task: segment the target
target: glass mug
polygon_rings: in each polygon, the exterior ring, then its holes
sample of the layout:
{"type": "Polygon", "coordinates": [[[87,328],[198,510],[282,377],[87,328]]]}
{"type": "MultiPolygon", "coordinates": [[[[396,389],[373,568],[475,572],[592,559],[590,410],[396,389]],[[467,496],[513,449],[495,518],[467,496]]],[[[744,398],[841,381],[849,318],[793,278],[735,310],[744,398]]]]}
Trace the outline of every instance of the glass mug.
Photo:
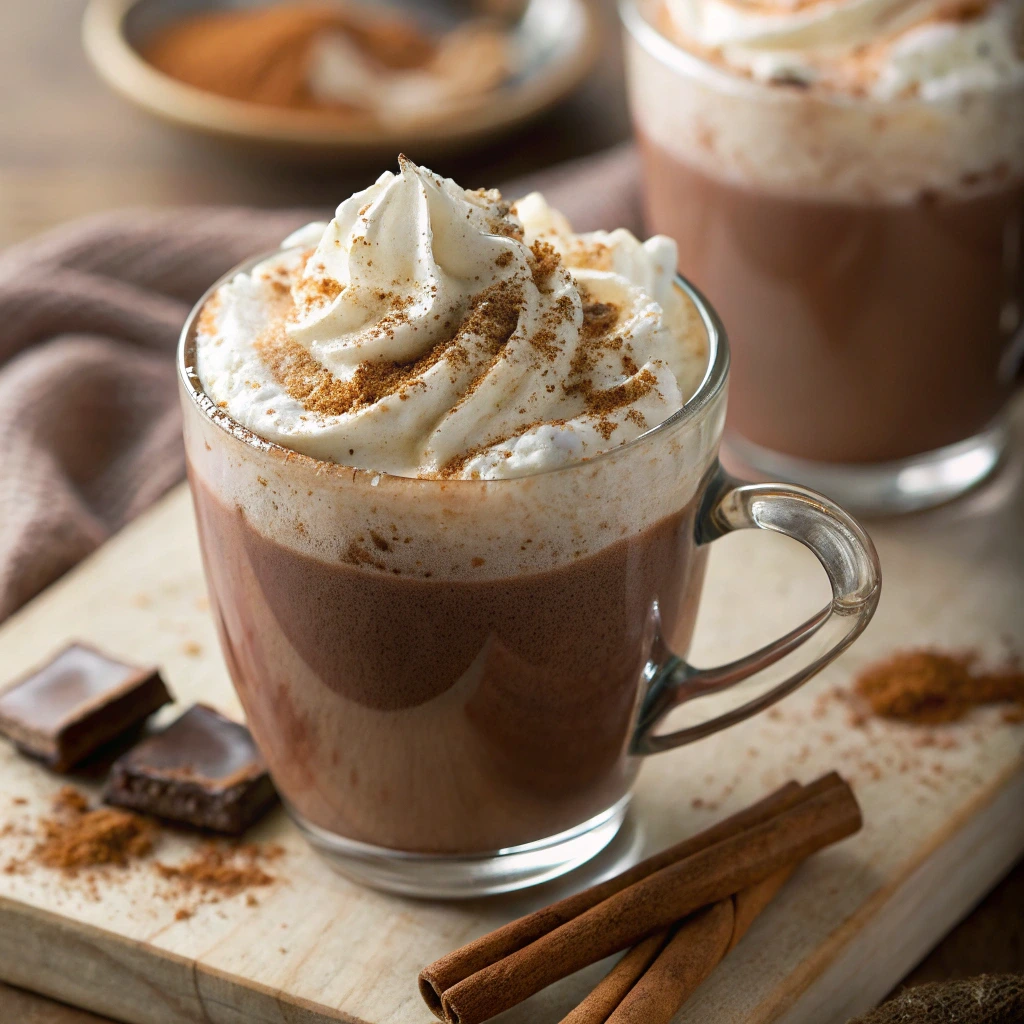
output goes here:
{"type": "Polygon", "coordinates": [[[825,492],[852,510],[890,514],[940,503],[975,485],[995,468],[1007,442],[1006,413],[1024,353],[1024,84],[931,99],[868,99],[754,81],[683,49],[659,30],[662,0],[622,0],[631,111],[641,151],[648,227],[678,240],[680,270],[702,287],[729,326],[735,357],[725,450],[762,476],[800,481],[825,492]]]}
{"type": "Polygon", "coordinates": [[[707,334],[708,367],[699,391],[678,413],[632,442],[589,461],[519,478],[489,481],[404,478],[323,463],[261,439],[231,419],[204,394],[193,368],[197,314],[219,283],[203,298],[184,329],[178,356],[187,458],[204,564],[225,660],[252,730],[288,811],[312,845],[343,873],[368,885],[417,896],[461,897],[506,891],[545,881],[589,860],[611,840],[622,823],[642,756],[688,743],[755,713],[794,689],[843,651],[865,629],[881,588],[877,556],[862,527],[832,502],[795,486],[738,484],[718,468],[729,362],[727,340],[716,315],[692,286],[678,279],[695,324],[707,334]],[[745,527],[779,531],[810,546],[830,576],[831,605],[774,644],[727,666],[700,670],[685,663],[711,540],[745,527]],[[654,731],[667,710],[684,701],[732,686],[786,657],[786,678],[733,712],[665,736],[654,731]]]}

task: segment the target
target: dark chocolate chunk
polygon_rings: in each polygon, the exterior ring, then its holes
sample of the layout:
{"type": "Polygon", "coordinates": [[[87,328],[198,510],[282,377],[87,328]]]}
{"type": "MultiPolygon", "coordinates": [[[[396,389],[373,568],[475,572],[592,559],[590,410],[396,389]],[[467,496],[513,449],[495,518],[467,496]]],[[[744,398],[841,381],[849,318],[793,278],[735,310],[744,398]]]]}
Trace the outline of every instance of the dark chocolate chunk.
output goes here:
{"type": "Polygon", "coordinates": [[[156,668],[141,668],[118,661],[87,645],[74,642],[46,665],[34,671],[0,695],[0,732],[9,737],[20,750],[43,761],[56,771],[67,771],[104,745],[134,727],[173,699],[156,668]]]}
{"type": "Polygon", "coordinates": [[[143,741],[114,763],[104,795],[105,802],[171,820],[234,835],[241,833],[277,799],[264,762],[247,728],[204,705],[196,704],[160,733],[143,741]]]}

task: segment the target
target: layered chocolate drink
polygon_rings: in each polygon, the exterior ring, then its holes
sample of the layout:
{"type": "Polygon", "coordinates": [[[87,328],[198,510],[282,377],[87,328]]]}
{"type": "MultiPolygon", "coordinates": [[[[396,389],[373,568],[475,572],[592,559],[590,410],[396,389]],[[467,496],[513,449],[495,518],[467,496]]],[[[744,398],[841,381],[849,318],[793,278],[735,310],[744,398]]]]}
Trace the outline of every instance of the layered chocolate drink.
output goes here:
{"type": "Polygon", "coordinates": [[[786,466],[818,485],[817,466],[855,466],[849,478],[833,473],[840,499],[858,504],[857,482],[872,465],[892,466],[891,508],[946,498],[993,468],[1002,413],[1017,381],[1024,342],[1024,7],[1019,0],[983,0],[979,3],[825,0],[793,5],[769,0],[649,0],[627,9],[632,104],[645,165],[649,222],[680,243],[680,269],[706,291],[727,322],[734,353],[728,437],[747,462],[773,473],[786,466]],[[900,490],[899,473],[918,464],[931,474],[916,494],[900,490]]]}
{"type": "Polygon", "coordinates": [[[620,816],[637,766],[628,746],[649,675],[665,648],[686,652],[705,560],[694,530],[700,491],[713,465],[724,414],[724,392],[708,397],[685,431],[649,431],[680,413],[708,371],[710,341],[697,309],[674,284],[676,246],[662,237],[641,243],[625,231],[579,235],[536,194],[510,207],[496,192],[470,192],[403,159],[401,168],[340,205],[332,223],[309,226],[272,255],[214,289],[187,336],[186,443],[205,565],[228,667],[279,791],[303,826],[321,841],[422,854],[484,854],[541,841],[620,816]]]}

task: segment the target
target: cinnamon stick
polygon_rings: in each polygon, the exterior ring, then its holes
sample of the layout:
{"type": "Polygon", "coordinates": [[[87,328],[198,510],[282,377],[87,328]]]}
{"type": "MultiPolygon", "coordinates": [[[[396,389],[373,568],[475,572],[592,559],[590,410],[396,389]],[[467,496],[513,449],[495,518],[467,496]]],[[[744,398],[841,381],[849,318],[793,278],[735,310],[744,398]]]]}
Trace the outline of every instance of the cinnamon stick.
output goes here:
{"type": "Polygon", "coordinates": [[[734,904],[732,899],[724,899],[693,914],[682,923],[649,969],[626,995],[618,1007],[607,1019],[607,1024],[668,1024],[678,1009],[728,952],[734,929],[734,904]]]}
{"type": "Polygon", "coordinates": [[[620,960],[586,998],[563,1019],[559,1024],[630,1024],[635,1020],[644,1024],[656,1024],[669,1020],[711,970],[739,941],[762,910],[768,905],[798,865],[792,864],[764,880],[715,905],[721,909],[697,925],[690,917],[672,936],[666,931],[659,932],[637,945],[620,960]],[[731,933],[723,944],[721,940],[724,919],[728,919],[731,933]],[[708,970],[702,974],[695,965],[709,962],[708,970]],[[665,1006],[665,1017],[656,1015],[656,1006],[665,1006]]]}
{"type": "Polygon", "coordinates": [[[798,866],[798,863],[792,863],[760,882],[733,895],[734,913],[733,934],[728,946],[727,952],[734,948],[761,912],[772,900],[798,866]]]}
{"type": "Polygon", "coordinates": [[[668,929],[656,933],[640,943],[624,955],[588,996],[563,1019],[559,1024],[604,1024],[659,955],[669,936],[668,929]]]}
{"type": "Polygon", "coordinates": [[[443,992],[441,999],[445,1019],[452,1024],[480,1024],[573,972],[627,947],[706,906],[763,881],[789,865],[857,831],[861,824],[860,810],[850,788],[840,779],[777,815],[668,866],[618,892],[503,959],[480,970],[443,992]]]}
{"type": "Polygon", "coordinates": [[[791,781],[757,803],[718,823],[698,835],[690,837],[640,862],[619,875],[509,923],[454,951],[424,968],[418,977],[421,996],[437,1017],[444,1019],[441,1001],[443,992],[477,972],[526,946],[610,897],[660,870],[713,844],[769,819],[813,793],[842,783],[837,773],[830,773],[805,788],[791,781]]]}
{"type": "MultiPolygon", "coordinates": [[[[762,910],[768,905],[798,865],[792,864],[764,880],[686,919],[661,948],[646,970],[624,994],[614,1010],[602,1017],[594,1019],[595,1024],[668,1024],[680,1008],[719,963],[736,945],[762,910]]],[[[591,1024],[585,1018],[577,1024],[591,1024]]]]}

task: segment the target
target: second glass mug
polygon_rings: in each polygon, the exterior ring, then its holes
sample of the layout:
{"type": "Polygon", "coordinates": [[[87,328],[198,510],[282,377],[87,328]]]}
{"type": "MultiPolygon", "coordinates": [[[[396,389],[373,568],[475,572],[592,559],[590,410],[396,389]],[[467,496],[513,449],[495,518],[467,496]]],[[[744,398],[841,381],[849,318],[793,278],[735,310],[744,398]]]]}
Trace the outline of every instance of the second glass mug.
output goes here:
{"type": "Polygon", "coordinates": [[[187,458],[207,579],[225,659],[249,724],[289,812],[310,843],[345,875],[378,888],[416,896],[466,897],[512,890],[551,879],[594,857],[619,831],[642,756],[686,744],[754,714],[796,688],[844,650],[864,630],[878,603],[880,575],[876,553],[864,530],[833,502],[802,488],[778,484],[742,485],[723,474],[716,460],[724,422],[729,361],[727,338],[716,315],[696,289],[680,278],[676,283],[707,339],[708,367],[699,390],[678,413],[635,440],[586,462],[506,481],[407,479],[320,462],[263,440],[234,422],[204,394],[194,370],[194,337],[201,300],[183,332],[178,358],[187,458]],[[829,576],[833,599],[821,612],[774,643],[729,665],[699,670],[683,660],[691,639],[709,542],[746,527],[781,532],[810,547],[829,576]],[[654,731],[671,707],[750,678],[784,658],[785,678],[730,713],[666,735],[654,731]]]}
{"type": "Polygon", "coordinates": [[[679,268],[706,292],[728,324],[737,357],[725,450],[767,479],[792,479],[822,490],[854,511],[891,514],[939,504],[977,484],[996,467],[1008,441],[1007,407],[1019,385],[1024,349],[1024,83],[886,100],[758,81],[673,42],[663,0],[620,0],[632,118],[640,145],[647,226],[679,243],[679,268]]]}

